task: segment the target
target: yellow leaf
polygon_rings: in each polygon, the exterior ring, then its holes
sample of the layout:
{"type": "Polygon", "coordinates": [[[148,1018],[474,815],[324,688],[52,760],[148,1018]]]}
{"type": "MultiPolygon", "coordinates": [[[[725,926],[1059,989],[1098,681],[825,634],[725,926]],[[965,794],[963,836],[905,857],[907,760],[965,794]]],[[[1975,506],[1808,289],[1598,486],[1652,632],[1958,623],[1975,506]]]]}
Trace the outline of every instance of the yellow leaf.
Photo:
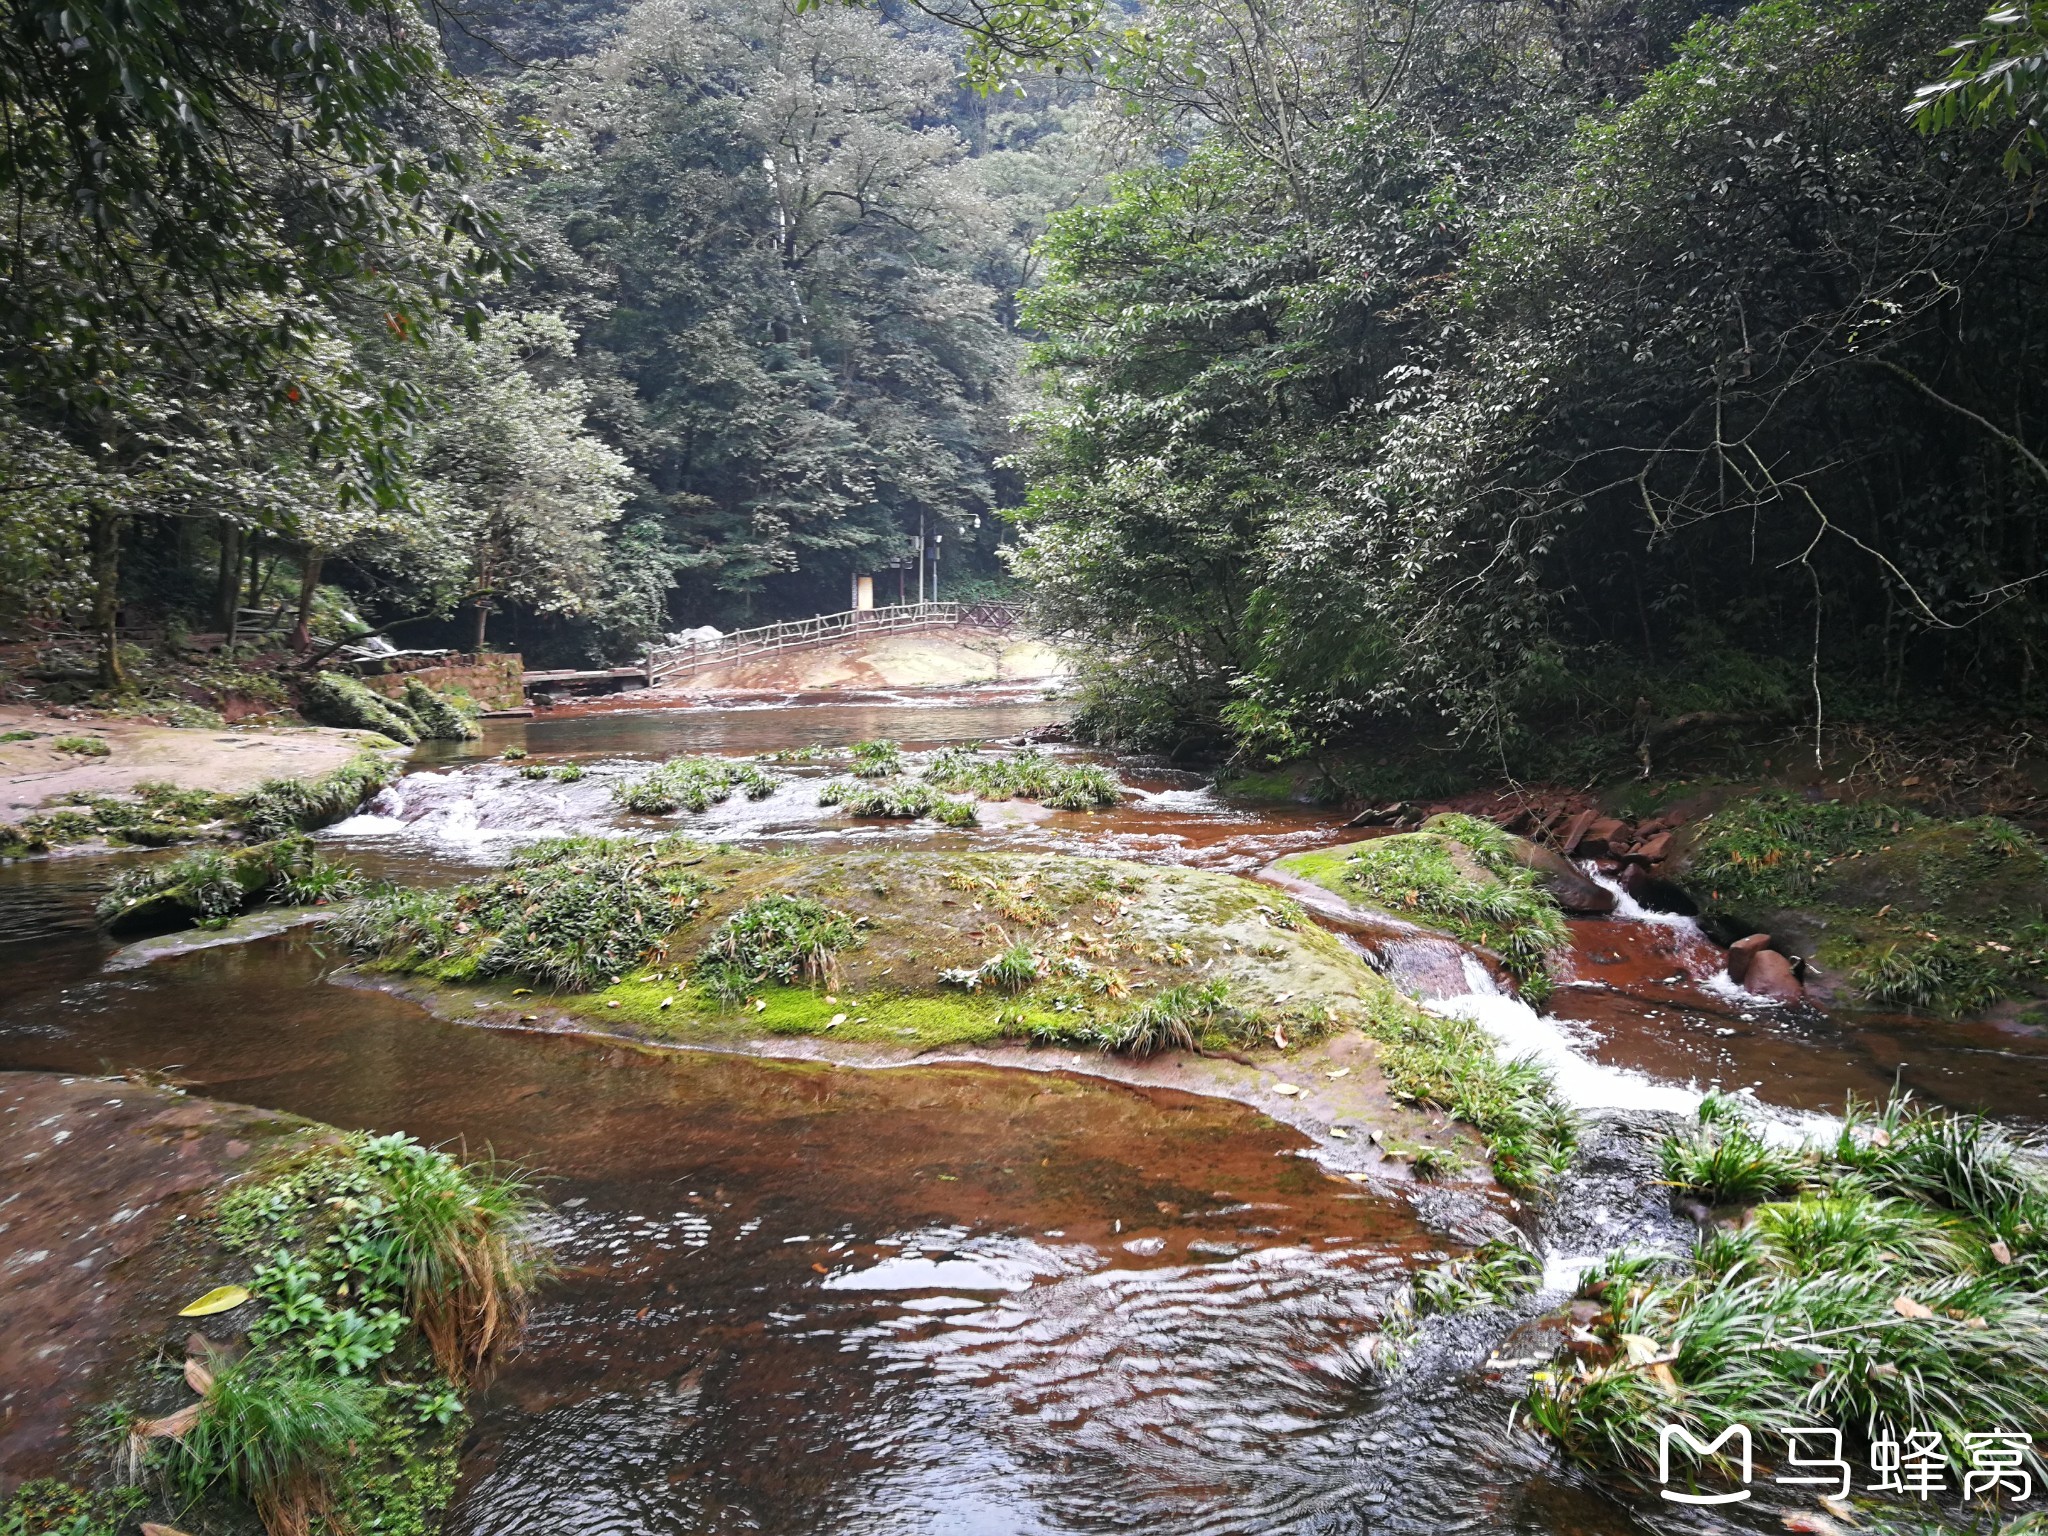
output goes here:
{"type": "Polygon", "coordinates": [[[1899,1315],[1905,1318],[1919,1320],[1932,1319],[1935,1315],[1932,1309],[1901,1292],[1892,1303],[1892,1309],[1899,1315]]]}
{"type": "Polygon", "coordinates": [[[177,1315],[181,1317],[209,1316],[233,1310],[251,1300],[251,1292],[244,1287],[236,1285],[224,1285],[209,1291],[179,1311],[177,1315]]]}
{"type": "Polygon", "coordinates": [[[213,1388],[215,1379],[211,1370],[197,1358],[188,1358],[184,1364],[184,1376],[188,1384],[195,1393],[203,1397],[210,1395],[213,1388]]]}

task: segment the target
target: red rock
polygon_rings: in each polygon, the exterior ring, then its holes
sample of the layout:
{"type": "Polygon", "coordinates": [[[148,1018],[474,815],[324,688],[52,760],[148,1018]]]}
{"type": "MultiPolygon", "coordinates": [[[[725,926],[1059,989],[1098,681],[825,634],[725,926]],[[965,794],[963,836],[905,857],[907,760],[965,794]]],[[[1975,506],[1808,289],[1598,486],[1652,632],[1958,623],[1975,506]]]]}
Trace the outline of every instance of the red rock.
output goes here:
{"type": "Polygon", "coordinates": [[[1560,848],[1568,855],[1575,854],[1581,841],[1597,817],[1597,812],[1585,809],[1571,819],[1559,841],[1560,848]]]}
{"type": "Polygon", "coordinates": [[[1635,846],[1631,851],[1631,857],[1652,863],[1661,861],[1668,855],[1671,842],[1671,833],[1664,831],[1658,831],[1635,846]]]}
{"type": "Polygon", "coordinates": [[[1804,992],[1787,957],[1772,949],[1760,949],[1754,953],[1740,983],[1747,992],[1782,1003],[1796,1003],[1803,1000],[1804,992]]]}
{"type": "Polygon", "coordinates": [[[1772,935],[1757,932],[1739,940],[1728,949],[1726,967],[1730,978],[1741,984],[1755,954],[1770,947],[1772,942],[1772,935]]]}

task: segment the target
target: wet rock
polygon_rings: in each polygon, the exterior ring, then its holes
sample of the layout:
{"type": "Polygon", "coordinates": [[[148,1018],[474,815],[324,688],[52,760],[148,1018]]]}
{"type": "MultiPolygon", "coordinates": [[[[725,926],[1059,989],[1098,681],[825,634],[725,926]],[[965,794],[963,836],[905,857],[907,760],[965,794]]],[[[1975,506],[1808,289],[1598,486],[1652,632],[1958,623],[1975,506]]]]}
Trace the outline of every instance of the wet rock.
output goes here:
{"type": "Polygon", "coordinates": [[[1577,846],[1577,856],[1595,858],[1617,856],[1629,848],[1633,840],[1624,823],[1614,818],[1601,818],[1592,822],[1577,846]]]}
{"type": "Polygon", "coordinates": [[[1590,879],[1561,853],[1516,836],[1511,843],[1517,861],[1540,876],[1544,886],[1562,909],[1569,913],[1593,915],[1613,912],[1615,905],[1614,894],[1590,879]]]}
{"type": "Polygon", "coordinates": [[[1790,960],[1775,950],[1759,949],[1751,958],[1739,982],[1747,992],[1782,1003],[1796,1003],[1804,1000],[1804,991],[1793,970],[1790,960]]]}
{"type": "Polygon", "coordinates": [[[1771,935],[1766,933],[1756,933],[1738,940],[1729,946],[1726,962],[1727,973],[1738,984],[1742,983],[1755,955],[1761,951],[1770,949],[1773,941],[1771,935]]]}
{"type": "Polygon", "coordinates": [[[1638,842],[1630,851],[1629,857],[1649,863],[1659,862],[1666,858],[1670,850],[1672,839],[1668,832],[1659,831],[1638,842]]]}
{"type": "Polygon", "coordinates": [[[1589,809],[1577,813],[1566,826],[1559,840],[1559,845],[1567,855],[1576,855],[1589,830],[1597,819],[1597,812],[1589,809]]]}
{"type": "Polygon", "coordinates": [[[1662,1173],[1660,1148],[1663,1138],[1687,1124],[1681,1116],[1649,1111],[1619,1111],[1588,1115],[1570,1173],[1560,1183],[1543,1222],[1541,1237],[1552,1254],[1591,1257],[1625,1246],[1675,1252],[1688,1251],[1698,1236],[1693,1225],[1674,1213],[1662,1173]]]}
{"type": "Polygon", "coordinates": [[[1648,866],[1637,863],[1625,863],[1616,877],[1623,888],[1638,905],[1649,911],[1671,913],[1689,916],[1697,915],[1698,907],[1680,886],[1652,872],[1648,866]]]}

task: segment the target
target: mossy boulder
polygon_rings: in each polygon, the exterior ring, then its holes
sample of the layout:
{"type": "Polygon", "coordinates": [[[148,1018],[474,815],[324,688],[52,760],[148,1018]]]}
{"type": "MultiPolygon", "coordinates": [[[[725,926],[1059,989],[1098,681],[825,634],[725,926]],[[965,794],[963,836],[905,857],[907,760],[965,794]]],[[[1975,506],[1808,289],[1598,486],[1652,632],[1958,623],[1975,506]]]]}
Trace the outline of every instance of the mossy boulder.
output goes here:
{"type": "Polygon", "coordinates": [[[1673,876],[1700,906],[1708,925],[1725,940],[1760,931],[1805,963],[1810,994],[1838,1005],[1959,1016],[2048,990],[2048,849],[2023,829],[1993,816],[1950,822],[1889,804],[1814,801],[1776,790],[1733,800],[1686,829],[1671,861],[1673,876]]]}
{"type": "Polygon", "coordinates": [[[1415,924],[1485,951],[1519,982],[1525,995],[1535,1002],[1549,993],[1549,958],[1563,949],[1568,939],[1561,908],[1538,871],[1527,866],[1513,846],[1515,840],[1490,823],[1469,816],[1447,815],[1434,818],[1423,829],[1284,857],[1271,866],[1273,873],[1320,888],[1360,915],[1379,914],[1402,924],[1415,924]]]}
{"type": "Polygon", "coordinates": [[[271,842],[230,849],[199,849],[174,858],[140,864],[119,875],[97,905],[97,916],[112,933],[147,933],[199,924],[220,924],[257,905],[318,905],[357,894],[361,884],[353,872],[319,855],[304,836],[288,836],[271,842]]]}
{"type": "Polygon", "coordinates": [[[1179,1023],[1197,1043],[1216,1046],[1303,1041],[1366,1017],[1358,996],[1379,980],[1342,941],[1307,922],[1293,901],[1228,874],[1057,855],[899,850],[821,854],[760,853],[687,841],[581,838],[540,845],[506,871],[449,891],[399,891],[360,904],[335,924],[344,938],[387,970],[459,982],[521,976],[557,988],[559,1004],[666,1038],[705,1033],[826,1033],[839,1038],[932,1043],[1021,1038],[1115,1046],[1119,1033],[1145,1019],[1170,1044],[1179,1023]],[[807,930],[792,912],[815,914],[807,930]]]}
{"type": "Polygon", "coordinates": [[[379,694],[357,679],[341,673],[321,672],[301,690],[300,709],[307,719],[320,724],[373,731],[403,745],[416,745],[425,733],[421,722],[402,701],[379,694]]]}

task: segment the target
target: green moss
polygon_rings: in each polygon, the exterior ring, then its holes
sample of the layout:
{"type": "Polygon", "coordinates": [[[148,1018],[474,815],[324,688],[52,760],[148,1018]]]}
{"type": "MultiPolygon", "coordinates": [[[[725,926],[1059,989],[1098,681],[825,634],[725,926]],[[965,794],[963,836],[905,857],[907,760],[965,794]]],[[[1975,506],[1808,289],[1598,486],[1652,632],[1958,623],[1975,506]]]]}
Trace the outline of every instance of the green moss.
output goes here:
{"type": "Polygon", "coordinates": [[[301,711],[309,720],[332,726],[373,731],[401,744],[414,745],[421,739],[423,724],[403,702],[380,695],[356,678],[340,673],[322,672],[304,686],[300,702],[301,711]]]}
{"type": "Polygon", "coordinates": [[[218,923],[258,905],[318,905],[358,895],[362,884],[350,869],[316,853],[307,838],[295,836],[236,850],[200,850],[130,868],[118,875],[96,907],[97,917],[111,929],[122,930],[218,923]]]}
{"type": "Polygon", "coordinates": [[[1734,801],[1703,820],[1693,831],[1678,875],[1711,918],[1730,929],[1770,931],[1817,963],[1842,1000],[1953,1017],[2037,989],[2048,979],[2048,850],[2023,829],[1991,816],[1947,823],[1908,809],[1873,803],[1812,802],[1780,791],[1734,801]]]}
{"type": "Polygon", "coordinates": [[[482,735],[474,702],[464,695],[460,698],[435,692],[417,677],[407,679],[403,696],[405,706],[419,722],[423,738],[449,740],[476,740],[482,735]]]}
{"type": "Polygon", "coordinates": [[[55,750],[84,757],[106,757],[111,755],[111,745],[102,738],[85,736],[62,736],[54,739],[51,744],[55,750]]]}

